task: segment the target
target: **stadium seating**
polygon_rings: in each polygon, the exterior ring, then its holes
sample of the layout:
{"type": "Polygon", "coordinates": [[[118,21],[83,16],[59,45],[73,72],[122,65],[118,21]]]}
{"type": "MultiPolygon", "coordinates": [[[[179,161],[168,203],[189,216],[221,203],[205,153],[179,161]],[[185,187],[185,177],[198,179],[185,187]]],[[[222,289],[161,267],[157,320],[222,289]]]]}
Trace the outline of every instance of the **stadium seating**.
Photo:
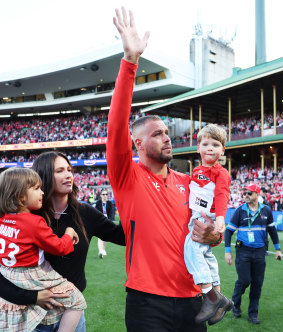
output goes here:
{"type": "MultiPolygon", "coordinates": [[[[101,112],[96,114],[82,115],[76,116],[72,115],[55,117],[50,118],[46,117],[34,117],[29,121],[21,119],[0,121],[0,144],[24,144],[36,142],[49,142],[82,139],[97,137],[107,137],[107,112],[101,112]]],[[[249,165],[232,169],[231,195],[230,196],[229,207],[234,208],[242,203],[242,195],[243,187],[248,183],[253,181],[258,183],[262,188],[266,188],[268,191],[267,199],[276,211],[277,202],[283,194],[282,180],[283,182],[283,171],[282,164],[279,168],[276,174],[271,167],[266,167],[264,171],[254,165],[249,165]]],[[[109,186],[109,182],[106,167],[101,168],[97,167],[75,167],[75,180],[80,189],[79,200],[87,202],[91,194],[95,196],[99,195],[101,186],[109,186]]],[[[232,121],[232,139],[244,139],[253,135],[259,135],[260,130],[260,119],[255,119],[251,117],[248,117],[232,121]]],[[[99,150],[96,146],[86,147],[78,147],[74,149],[69,148],[61,151],[65,152],[70,160],[91,160],[106,159],[105,144],[99,150]]],[[[28,162],[32,163],[36,157],[41,151],[35,150],[22,150],[18,151],[5,151],[0,154],[0,163],[6,163],[28,162]]],[[[190,133],[187,131],[180,136],[175,136],[171,137],[173,146],[185,144],[187,145],[190,140],[190,133]]],[[[273,125],[273,116],[270,114],[265,114],[265,129],[270,129],[273,125]]],[[[137,118],[141,116],[140,110],[133,110],[130,118],[129,125],[137,118]]],[[[278,129],[283,131],[283,112],[277,116],[278,129]]],[[[193,132],[193,141],[195,146],[198,129],[193,132]]],[[[227,129],[227,124],[222,124],[227,129]]]]}

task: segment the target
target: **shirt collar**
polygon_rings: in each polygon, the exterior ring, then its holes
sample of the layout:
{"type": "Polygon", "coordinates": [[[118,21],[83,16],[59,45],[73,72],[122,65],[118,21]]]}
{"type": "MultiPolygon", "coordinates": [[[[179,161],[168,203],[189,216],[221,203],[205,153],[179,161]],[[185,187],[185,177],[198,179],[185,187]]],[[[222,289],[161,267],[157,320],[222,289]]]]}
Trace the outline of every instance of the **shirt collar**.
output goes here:
{"type": "MultiPolygon", "coordinates": [[[[164,180],[162,176],[163,175],[157,175],[154,173],[152,171],[139,161],[138,165],[150,174],[150,175],[162,180],[164,180]]],[[[171,171],[169,167],[168,166],[167,164],[167,175],[166,180],[168,180],[168,179],[171,175],[171,171]]]]}

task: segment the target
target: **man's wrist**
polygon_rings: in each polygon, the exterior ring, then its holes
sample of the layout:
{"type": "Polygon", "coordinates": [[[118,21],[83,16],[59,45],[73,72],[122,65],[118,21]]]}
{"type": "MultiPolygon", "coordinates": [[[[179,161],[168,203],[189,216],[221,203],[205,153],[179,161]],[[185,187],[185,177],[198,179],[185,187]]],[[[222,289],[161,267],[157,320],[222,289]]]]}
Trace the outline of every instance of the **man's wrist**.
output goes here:
{"type": "Polygon", "coordinates": [[[210,244],[211,247],[213,247],[217,246],[222,242],[223,238],[223,233],[220,233],[219,238],[217,241],[217,242],[210,244]]]}
{"type": "Polygon", "coordinates": [[[136,55],[130,56],[132,55],[125,55],[125,53],[123,59],[128,62],[136,65],[140,62],[139,61],[140,55],[136,55]]]}

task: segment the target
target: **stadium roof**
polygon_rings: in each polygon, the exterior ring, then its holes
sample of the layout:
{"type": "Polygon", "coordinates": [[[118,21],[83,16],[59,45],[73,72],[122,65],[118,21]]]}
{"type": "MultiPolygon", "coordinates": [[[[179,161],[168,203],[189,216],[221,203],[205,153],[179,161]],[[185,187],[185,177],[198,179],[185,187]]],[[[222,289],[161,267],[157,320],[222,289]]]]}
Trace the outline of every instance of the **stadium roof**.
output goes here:
{"type": "Polygon", "coordinates": [[[193,119],[198,121],[198,109],[200,104],[202,107],[202,122],[216,122],[227,121],[228,115],[228,99],[230,96],[232,103],[232,116],[247,115],[248,112],[257,112],[260,110],[261,100],[260,89],[264,89],[264,102],[265,110],[273,110],[273,85],[276,85],[277,101],[277,108],[281,107],[279,103],[281,104],[283,99],[283,57],[279,59],[265,63],[246,69],[235,68],[232,76],[226,79],[193,91],[187,92],[157,104],[142,109],[142,112],[166,115],[173,117],[190,119],[190,107],[193,107],[194,112],[193,119]]]}
{"type": "MultiPolygon", "coordinates": [[[[0,114],[8,114],[9,112],[20,113],[32,111],[40,112],[48,110],[60,110],[73,109],[91,105],[94,106],[109,105],[112,94],[112,89],[103,93],[86,93],[65,98],[54,99],[54,93],[60,91],[67,91],[107,83],[114,83],[118,72],[120,63],[123,53],[121,42],[81,55],[59,62],[32,68],[10,72],[0,73],[0,98],[19,98],[24,96],[45,95],[45,100],[36,101],[27,99],[25,102],[0,102],[0,114]]],[[[154,81],[148,83],[135,86],[134,97],[134,101],[149,100],[156,100],[176,95],[194,88],[194,67],[192,63],[178,59],[158,53],[153,50],[147,50],[140,60],[137,76],[147,75],[164,71],[166,75],[165,79],[154,81]]]]}

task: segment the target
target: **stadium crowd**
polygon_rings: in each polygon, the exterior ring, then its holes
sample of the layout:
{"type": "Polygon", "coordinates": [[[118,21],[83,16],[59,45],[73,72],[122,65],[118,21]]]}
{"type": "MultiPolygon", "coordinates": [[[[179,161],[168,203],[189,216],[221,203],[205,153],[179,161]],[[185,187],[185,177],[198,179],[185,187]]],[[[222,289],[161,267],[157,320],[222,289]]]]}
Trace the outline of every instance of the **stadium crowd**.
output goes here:
{"type": "MultiPolygon", "coordinates": [[[[64,150],[60,149],[60,151],[64,152],[67,156],[69,160],[88,160],[105,159],[106,157],[106,151],[99,150],[91,151],[93,150],[82,151],[77,149],[77,151],[71,150],[64,150]]],[[[26,152],[24,155],[23,151],[20,151],[16,152],[9,152],[1,153],[0,156],[0,160],[2,163],[15,162],[33,162],[35,159],[39,154],[40,153],[36,154],[32,152],[26,152]]]]}
{"type": "Polygon", "coordinates": [[[232,208],[236,208],[244,202],[242,194],[245,186],[252,183],[255,183],[259,185],[261,189],[261,196],[266,203],[274,210],[277,210],[280,200],[283,196],[283,169],[282,165],[279,167],[277,172],[274,172],[274,169],[270,167],[266,167],[262,171],[259,167],[245,166],[245,165],[238,168],[233,168],[231,174],[230,197],[229,203],[228,207],[232,208]]]}
{"type": "Polygon", "coordinates": [[[103,186],[109,186],[109,180],[107,174],[106,168],[88,167],[81,168],[76,168],[74,176],[74,180],[77,185],[79,189],[78,196],[78,200],[84,202],[90,202],[90,198],[94,196],[94,201],[98,197],[103,186]]]}
{"type": "MultiPolygon", "coordinates": [[[[68,159],[71,160],[89,160],[106,159],[106,151],[104,150],[96,150],[94,151],[90,150],[86,150],[82,151],[78,149],[76,151],[68,149],[69,150],[60,149],[60,151],[67,155],[68,159]]],[[[16,152],[4,152],[0,153],[0,162],[3,163],[26,162],[33,162],[35,159],[40,153],[36,154],[32,152],[26,152],[24,155],[23,151],[20,151],[16,152]]],[[[137,156],[137,151],[133,149],[133,156],[137,156]]]]}
{"type": "Polygon", "coordinates": [[[0,123],[0,144],[17,144],[66,140],[83,139],[93,137],[107,137],[107,113],[100,113],[95,115],[91,115],[69,116],[53,118],[34,117],[29,120],[19,121],[21,120],[11,121],[4,121],[0,123]]]}
{"type": "MultiPolygon", "coordinates": [[[[0,121],[0,144],[18,144],[67,140],[85,139],[95,137],[107,137],[107,128],[108,112],[101,113],[75,116],[76,115],[67,115],[54,118],[34,117],[29,120],[11,120],[0,121]]],[[[253,135],[258,136],[261,129],[261,122],[260,117],[255,117],[251,116],[245,118],[237,119],[232,122],[231,135],[235,138],[239,135],[253,135]]],[[[172,143],[182,143],[189,142],[190,138],[190,133],[186,131],[180,136],[172,136],[172,143]]],[[[273,114],[265,114],[264,129],[272,129],[274,124],[273,119],[273,114]]],[[[283,128],[283,111],[277,113],[277,124],[278,128],[283,128]]],[[[137,118],[141,116],[140,111],[136,110],[131,113],[130,124],[137,118]]],[[[193,133],[193,140],[196,140],[197,134],[199,129],[195,129],[193,133]]],[[[228,127],[226,123],[221,124],[228,133],[228,127]]]]}
{"type": "MultiPolygon", "coordinates": [[[[108,112],[103,112],[101,113],[86,115],[81,115],[77,116],[73,115],[62,116],[54,118],[38,117],[34,117],[29,120],[18,120],[0,121],[0,145],[9,144],[19,144],[55,141],[85,139],[95,137],[107,137],[107,124],[108,112]]],[[[133,111],[130,120],[130,125],[141,114],[137,111],[133,111]]]]}
{"type": "MultiPolygon", "coordinates": [[[[236,208],[244,203],[243,196],[244,187],[251,183],[257,183],[261,188],[261,196],[264,200],[272,209],[276,211],[280,202],[280,198],[283,198],[283,166],[279,167],[278,172],[274,172],[273,168],[267,167],[263,170],[257,167],[249,166],[240,166],[242,167],[232,169],[230,191],[230,198],[228,206],[230,208],[236,208]]],[[[109,185],[109,181],[106,168],[93,168],[90,167],[86,168],[76,168],[75,180],[79,187],[80,191],[79,196],[79,200],[87,202],[91,196],[97,197],[99,194],[102,187],[109,185]]],[[[110,191],[110,195],[112,198],[111,191],[110,191]]]]}
{"type": "MultiPolygon", "coordinates": [[[[231,129],[231,135],[246,134],[256,132],[261,130],[261,120],[260,116],[259,116],[255,118],[254,116],[249,116],[251,117],[246,117],[237,119],[233,121],[232,120],[231,129]]],[[[269,113],[264,114],[264,129],[272,129],[274,126],[274,119],[273,114],[269,113]]],[[[283,111],[277,113],[276,122],[277,126],[279,127],[283,126],[283,111]]],[[[226,128],[226,129],[228,133],[228,128],[226,124],[221,124],[226,128]]]]}
{"type": "MultiPolygon", "coordinates": [[[[248,116],[250,117],[243,117],[232,121],[231,126],[231,139],[233,140],[246,138],[253,137],[257,137],[261,135],[261,117],[248,116]]],[[[172,136],[172,143],[176,145],[182,143],[180,144],[184,144],[190,141],[190,131],[186,131],[180,136],[172,136]]],[[[274,119],[273,114],[267,113],[264,117],[264,130],[273,129],[274,125],[274,119]]],[[[283,111],[277,112],[276,123],[279,131],[283,133],[283,111]]],[[[199,130],[198,128],[194,130],[192,138],[195,146],[196,143],[197,135],[199,130]]],[[[221,123],[221,126],[225,128],[228,134],[228,127],[227,123],[221,123]]]]}
{"type": "MultiPolygon", "coordinates": [[[[107,137],[107,130],[108,112],[102,112],[100,113],[85,115],[62,115],[58,117],[34,117],[29,120],[11,120],[0,121],[0,144],[13,144],[43,142],[78,139],[84,139],[94,137],[107,137]]],[[[266,167],[264,171],[251,166],[242,166],[232,170],[232,180],[230,190],[230,198],[229,207],[237,208],[243,202],[242,195],[243,187],[248,183],[253,181],[257,182],[266,193],[266,199],[275,211],[280,198],[283,194],[282,183],[282,166],[276,175],[272,169],[266,167]]],[[[79,199],[82,201],[89,201],[90,196],[95,196],[99,195],[99,189],[94,189],[98,186],[110,185],[106,172],[106,168],[101,168],[77,167],[75,175],[75,179],[80,188],[79,199]]],[[[232,121],[232,136],[251,134],[260,130],[261,128],[260,118],[255,118],[251,116],[232,121]]],[[[68,149],[62,150],[68,157],[69,160],[87,160],[106,159],[106,154],[105,150],[75,149],[68,149]]],[[[31,150],[29,151],[7,151],[0,154],[0,162],[33,162],[40,152],[36,153],[31,150]]],[[[190,134],[187,130],[180,138],[175,136],[171,138],[173,144],[189,142],[190,138],[190,134]]],[[[273,129],[273,114],[265,114],[265,122],[264,129],[273,129]]],[[[130,117],[129,126],[137,118],[141,116],[140,110],[133,110],[130,117]]],[[[277,124],[278,128],[283,127],[283,110],[277,114],[277,124]]],[[[193,139],[196,144],[198,129],[195,129],[193,133],[193,139]]],[[[227,123],[222,125],[228,131],[227,123]]]]}

